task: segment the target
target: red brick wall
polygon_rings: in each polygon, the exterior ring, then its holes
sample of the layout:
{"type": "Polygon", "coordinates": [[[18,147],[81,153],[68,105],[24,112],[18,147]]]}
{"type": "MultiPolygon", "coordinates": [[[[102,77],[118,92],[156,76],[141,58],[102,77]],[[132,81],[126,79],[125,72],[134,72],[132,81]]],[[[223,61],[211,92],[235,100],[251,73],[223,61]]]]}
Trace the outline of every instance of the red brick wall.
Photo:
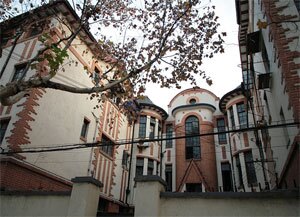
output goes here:
{"type": "Polygon", "coordinates": [[[5,158],[0,160],[0,184],[1,190],[28,190],[51,191],[71,191],[72,187],[72,183],[62,179],[44,171],[37,168],[24,163],[13,158],[5,158]]]}

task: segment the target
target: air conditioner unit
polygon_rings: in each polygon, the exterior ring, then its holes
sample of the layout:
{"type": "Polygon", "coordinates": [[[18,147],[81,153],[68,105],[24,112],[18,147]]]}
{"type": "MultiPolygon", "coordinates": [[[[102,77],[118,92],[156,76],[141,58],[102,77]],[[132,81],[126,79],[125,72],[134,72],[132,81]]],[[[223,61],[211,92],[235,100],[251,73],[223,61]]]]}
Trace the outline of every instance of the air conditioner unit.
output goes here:
{"type": "Polygon", "coordinates": [[[261,89],[271,88],[271,78],[272,78],[270,73],[266,73],[264,74],[259,74],[258,77],[258,88],[261,89]]]}

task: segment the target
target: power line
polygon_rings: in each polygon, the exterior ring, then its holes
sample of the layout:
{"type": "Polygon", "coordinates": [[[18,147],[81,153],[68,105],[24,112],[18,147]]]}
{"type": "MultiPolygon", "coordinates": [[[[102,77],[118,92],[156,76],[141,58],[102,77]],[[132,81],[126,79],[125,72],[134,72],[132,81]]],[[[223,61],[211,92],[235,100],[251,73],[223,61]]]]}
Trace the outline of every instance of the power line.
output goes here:
{"type": "Polygon", "coordinates": [[[215,135],[227,133],[237,133],[251,131],[264,129],[279,128],[289,126],[296,126],[300,124],[300,122],[294,122],[292,123],[278,124],[274,125],[264,126],[251,127],[242,129],[234,129],[226,131],[195,134],[189,135],[170,137],[172,138],[165,138],[143,139],[134,139],[133,141],[129,140],[125,140],[124,142],[112,143],[104,143],[100,142],[84,143],[79,143],[67,146],[67,147],[60,146],[55,148],[47,147],[49,149],[42,149],[43,147],[39,148],[42,150],[25,150],[9,151],[5,151],[2,148],[2,152],[0,154],[4,154],[4,155],[8,154],[27,153],[53,152],[60,151],[65,151],[70,150],[87,148],[96,147],[100,147],[112,145],[119,145],[134,144],[139,143],[141,144],[149,142],[157,142],[169,140],[173,140],[189,138],[196,137],[210,136],[215,135]]]}

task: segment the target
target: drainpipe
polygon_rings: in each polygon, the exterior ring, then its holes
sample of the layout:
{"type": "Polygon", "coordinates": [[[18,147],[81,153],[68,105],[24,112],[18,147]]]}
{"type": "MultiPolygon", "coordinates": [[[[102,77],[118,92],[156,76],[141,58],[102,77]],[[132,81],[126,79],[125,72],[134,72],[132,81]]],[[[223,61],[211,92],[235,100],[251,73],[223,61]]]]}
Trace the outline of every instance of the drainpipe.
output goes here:
{"type": "Polygon", "coordinates": [[[131,145],[131,153],[130,155],[129,170],[127,184],[126,192],[126,196],[125,203],[128,204],[128,198],[130,191],[130,186],[131,172],[132,162],[133,154],[134,138],[135,127],[136,121],[134,121],[133,124],[132,136],[131,145]]]}
{"type": "Polygon", "coordinates": [[[235,192],[237,188],[236,185],[235,175],[235,171],[233,163],[234,163],[233,158],[232,151],[231,142],[230,133],[226,133],[228,134],[229,146],[230,151],[231,163],[232,174],[233,180],[233,186],[234,190],[233,188],[234,192],[235,192]]]}
{"type": "MultiPolygon", "coordinates": [[[[162,177],[162,167],[163,161],[162,161],[164,154],[162,148],[163,150],[163,140],[160,140],[161,144],[161,148],[160,159],[160,177],[162,177]]],[[[161,128],[161,133],[160,138],[162,139],[164,126],[164,122],[162,120],[161,125],[162,123],[161,128]]]]}

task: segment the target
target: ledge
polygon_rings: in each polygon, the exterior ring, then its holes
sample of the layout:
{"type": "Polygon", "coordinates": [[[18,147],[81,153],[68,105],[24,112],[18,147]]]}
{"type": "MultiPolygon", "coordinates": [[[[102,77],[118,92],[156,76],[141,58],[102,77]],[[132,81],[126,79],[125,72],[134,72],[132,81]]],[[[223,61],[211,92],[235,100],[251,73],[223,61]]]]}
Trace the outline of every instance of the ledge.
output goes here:
{"type": "Polygon", "coordinates": [[[92,177],[86,176],[88,177],[76,177],[70,180],[74,183],[87,183],[96,185],[98,187],[103,187],[103,185],[100,181],[95,179],[92,177]]]}
{"type": "Polygon", "coordinates": [[[139,182],[158,182],[162,184],[163,186],[167,186],[167,184],[160,176],[154,175],[148,175],[144,176],[139,176],[134,178],[134,181],[139,182]]]}
{"type": "Polygon", "coordinates": [[[267,199],[265,198],[271,199],[280,198],[284,199],[291,198],[299,199],[300,198],[299,194],[299,190],[283,190],[281,191],[257,192],[198,192],[200,193],[194,192],[186,192],[182,193],[176,192],[162,192],[160,193],[160,197],[165,198],[194,198],[213,199],[252,199],[250,198],[257,199],[267,199]]]}
{"type": "Polygon", "coordinates": [[[71,191],[0,191],[0,195],[19,196],[69,196],[71,195],[71,191]]]}

